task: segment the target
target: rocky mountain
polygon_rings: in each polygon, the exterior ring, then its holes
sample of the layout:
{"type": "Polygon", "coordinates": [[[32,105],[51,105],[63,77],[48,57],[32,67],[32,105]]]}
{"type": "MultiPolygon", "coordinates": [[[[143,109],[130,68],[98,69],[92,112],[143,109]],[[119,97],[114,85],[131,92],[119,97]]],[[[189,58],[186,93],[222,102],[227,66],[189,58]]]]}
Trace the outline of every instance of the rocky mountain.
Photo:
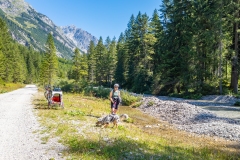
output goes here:
{"type": "Polygon", "coordinates": [[[98,39],[97,38],[93,36],[89,33],[88,32],[83,30],[79,28],[77,28],[73,25],[71,26],[61,27],[61,28],[67,37],[73,41],[76,46],[78,46],[79,49],[85,52],[87,52],[87,49],[90,43],[90,41],[93,41],[96,45],[98,41],[98,39]]]}
{"type": "Polygon", "coordinates": [[[80,29],[73,29],[77,32],[70,32],[70,28],[67,33],[66,30],[63,31],[61,27],[59,27],[53,23],[53,21],[46,16],[36,11],[27,3],[23,0],[0,0],[0,17],[4,19],[7,23],[13,38],[20,43],[27,46],[32,46],[36,49],[42,51],[45,49],[45,44],[49,33],[53,34],[57,51],[58,56],[61,57],[69,58],[73,55],[73,51],[77,46],[81,51],[86,51],[89,44],[91,38],[95,41],[96,38],[92,36],[88,33],[80,29]]]}

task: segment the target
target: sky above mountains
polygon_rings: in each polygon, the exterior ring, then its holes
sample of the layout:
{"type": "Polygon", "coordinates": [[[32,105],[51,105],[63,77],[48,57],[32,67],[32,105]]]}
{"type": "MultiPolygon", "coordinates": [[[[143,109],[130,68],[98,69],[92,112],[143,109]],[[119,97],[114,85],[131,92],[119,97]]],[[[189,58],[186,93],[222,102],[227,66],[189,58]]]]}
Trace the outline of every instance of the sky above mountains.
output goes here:
{"type": "Polygon", "coordinates": [[[136,16],[140,10],[141,13],[147,13],[148,17],[152,17],[153,11],[160,8],[161,0],[24,0],[27,2],[37,11],[49,17],[56,25],[61,26],[74,25],[77,27],[87,31],[98,38],[102,36],[104,41],[108,35],[111,38],[115,37],[118,38],[121,32],[124,32],[126,28],[132,14],[136,16]]]}

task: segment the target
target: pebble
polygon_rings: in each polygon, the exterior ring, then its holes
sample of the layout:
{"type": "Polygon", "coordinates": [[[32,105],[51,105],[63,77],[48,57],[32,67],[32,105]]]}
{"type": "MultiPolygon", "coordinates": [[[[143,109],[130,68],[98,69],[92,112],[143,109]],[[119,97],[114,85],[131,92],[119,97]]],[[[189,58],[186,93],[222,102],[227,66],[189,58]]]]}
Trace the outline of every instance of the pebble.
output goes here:
{"type": "MultiPolygon", "coordinates": [[[[230,118],[219,117],[214,113],[192,104],[187,103],[178,99],[178,101],[171,101],[167,99],[160,99],[156,97],[143,97],[142,104],[139,108],[140,110],[164,121],[166,121],[174,125],[177,129],[186,131],[197,134],[202,135],[216,136],[224,138],[228,140],[236,141],[240,141],[240,121],[235,120],[230,118]],[[150,103],[154,105],[149,106],[150,103]]],[[[226,97],[225,102],[234,100],[230,97],[226,97]]],[[[217,99],[216,97],[212,96],[213,101],[217,99]]],[[[147,124],[146,128],[151,128],[147,124]]]]}

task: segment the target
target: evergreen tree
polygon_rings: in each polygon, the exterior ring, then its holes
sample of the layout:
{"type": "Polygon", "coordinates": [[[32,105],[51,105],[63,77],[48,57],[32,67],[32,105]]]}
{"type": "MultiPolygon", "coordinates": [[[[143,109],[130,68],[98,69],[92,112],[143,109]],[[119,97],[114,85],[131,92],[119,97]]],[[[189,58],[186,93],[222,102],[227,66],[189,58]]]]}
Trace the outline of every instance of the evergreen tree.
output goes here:
{"type": "Polygon", "coordinates": [[[48,37],[46,44],[46,53],[43,60],[41,67],[41,76],[40,74],[43,84],[48,83],[49,85],[53,85],[54,79],[56,78],[58,69],[58,60],[56,54],[56,49],[54,43],[53,37],[52,34],[49,34],[48,37]]]}
{"type": "Polygon", "coordinates": [[[4,55],[2,57],[4,58],[0,60],[2,65],[1,67],[3,71],[3,73],[1,75],[2,80],[6,81],[7,82],[12,82],[13,79],[12,78],[14,69],[13,66],[13,60],[14,56],[12,51],[11,48],[12,43],[13,43],[6,24],[1,18],[0,21],[0,49],[4,55]]]}
{"type": "Polygon", "coordinates": [[[88,51],[88,72],[89,78],[88,78],[90,82],[90,83],[94,83],[96,80],[96,57],[95,50],[95,46],[93,41],[90,41],[90,45],[88,51]]]}
{"type": "Polygon", "coordinates": [[[49,81],[49,75],[48,75],[49,73],[48,64],[49,66],[47,57],[48,56],[44,55],[40,66],[40,73],[39,75],[41,84],[45,85],[47,84],[51,85],[49,81]]]}
{"type": "Polygon", "coordinates": [[[117,60],[116,69],[114,77],[116,82],[120,84],[120,86],[125,87],[126,79],[126,74],[125,74],[127,70],[127,58],[125,44],[125,38],[123,33],[121,33],[119,37],[118,42],[116,47],[117,51],[117,60]]]}
{"type": "Polygon", "coordinates": [[[26,67],[26,63],[25,63],[23,58],[20,54],[20,53],[16,44],[12,44],[11,46],[12,50],[11,49],[12,55],[14,55],[12,60],[13,60],[12,64],[14,65],[12,67],[13,71],[12,82],[16,83],[19,82],[23,82],[25,79],[25,74],[24,72],[26,67]]]}
{"type": "Polygon", "coordinates": [[[28,77],[27,81],[30,83],[32,83],[34,81],[35,73],[35,69],[33,56],[34,52],[33,54],[33,49],[31,48],[29,48],[29,52],[27,52],[27,56],[26,61],[28,72],[28,76],[26,77],[28,77]]]}
{"type": "Polygon", "coordinates": [[[104,65],[105,64],[104,68],[106,68],[106,83],[110,85],[108,86],[111,86],[113,79],[114,73],[116,69],[116,64],[117,60],[116,53],[116,44],[115,37],[112,41],[109,37],[106,40],[106,45],[105,45],[107,50],[105,55],[104,57],[105,61],[104,65]]]}
{"type": "Polygon", "coordinates": [[[103,84],[104,80],[104,79],[106,76],[105,59],[104,60],[106,52],[106,47],[104,46],[102,37],[100,37],[100,38],[97,45],[95,49],[96,61],[96,82],[99,84],[103,84]]]}
{"type": "Polygon", "coordinates": [[[135,22],[135,18],[133,14],[130,18],[130,19],[127,26],[128,27],[125,32],[126,40],[125,48],[126,48],[127,55],[126,60],[127,58],[127,68],[128,68],[126,72],[125,71],[126,77],[126,86],[128,89],[132,88],[132,87],[134,83],[134,66],[135,64],[133,63],[135,50],[134,42],[133,27],[135,22]]]}
{"type": "Polygon", "coordinates": [[[79,82],[80,78],[80,72],[81,58],[80,52],[78,48],[76,48],[74,52],[73,61],[72,74],[72,78],[77,82],[79,82]]]}
{"type": "MultiPolygon", "coordinates": [[[[23,82],[27,83],[35,81],[34,80],[36,76],[37,77],[39,72],[35,72],[35,71],[35,68],[39,67],[39,63],[37,66],[33,66],[31,60],[30,56],[32,56],[31,52],[35,52],[31,49],[29,49],[13,41],[8,31],[8,28],[5,23],[1,18],[0,21],[0,31],[1,29],[0,36],[0,79],[6,82],[22,83],[23,82]],[[32,80],[30,81],[27,80],[30,76],[32,80]],[[30,73],[34,72],[34,76],[30,73]]],[[[35,54],[39,55],[38,51],[35,54]]]]}
{"type": "MultiPolygon", "coordinates": [[[[157,76],[160,75],[158,79],[166,92],[173,93],[176,88],[179,94],[183,89],[186,93],[191,88],[198,92],[202,92],[204,86],[209,85],[209,82],[213,83],[216,79],[217,75],[215,74],[218,69],[218,60],[214,60],[218,57],[218,52],[217,52],[219,44],[219,26],[220,19],[219,14],[219,10],[217,10],[218,3],[203,1],[192,1],[182,0],[180,4],[179,1],[173,1],[165,0],[161,9],[164,19],[165,32],[159,42],[162,42],[162,50],[159,57],[162,63],[158,66],[159,70],[157,76]]],[[[160,47],[160,44],[156,45],[160,47]]]]}
{"type": "Polygon", "coordinates": [[[85,82],[86,82],[88,78],[88,60],[87,53],[86,55],[85,53],[81,55],[80,58],[80,71],[79,69],[80,79],[85,82]]]}
{"type": "Polygon", "coordinates": [[[150,31],[149,24],[149,17],[145,14],[141,15],[141,13],[139,13],[135,21],[133,28],[134,40],[135,52],[133,62],[135,66],[134,67],[134,78],[133,91],[134,91],[142,93],[150,91],[152,83],[153,73],[153,60],[152,60],[154,53],[154,48],[153,48],[156,41],[156,38],[148,31],[150,31]]]}
{"type": "Polygon", "coordinates": [[[232,42],[232,47],[231,47],[234,52],[234,55],[232,57],[232,63],[231,80],[231,88],[233,89],[234,93],[238,93],[238,87],[239,71],[238,73],[239,67],[239,49],[240,43],[239,36],[239,32],[240,24],[239,26],[240,12],[240,1],[238,0],[234,0],[232,1],[234,6],[232,11],[229,11],[232,13],[233,21],[232,42]]]}
{"type": "Polygon", "coordinates": [[[194,39],[195,44],[196,48],[195,52],[196,52],[195,56],[197,61],[195,61],[196,67],[195,65],[197,80],[199,85],[196,86],[198,91],[202,92],[204,86],[210,84],[207,84],[207,81],[213,82],[216,81],[217,75],[217,70],[218,64],[218,60],[215,58],[219,56],[217,51],[219,46],[220,33],[218,32],[220,31],[219,27],[220,17],[218,11],[218,6],[219,8],[218,2],[212,3],[200,1],[196,1],[195,4],[196,8],[195,15],[199,17],[197,23],[196,21],[197,28],[194,39]],[[204,9],[204,12],[200,11],[204,9]]]}
{"type": "Polygon", "coordinates": [[[5,75],[6,77],[5,70],[5,64],[6,58],[2,51],[1,50],[0,48],[0,80],[5,80],[5,75]]]}
{"type": "Polygon", "coordinates": [[[34,82],[39,82],[40,74],[39,76],[40,70],[40,69],[42,58],[42,54],[40,54],[40,53],[35,51],[34,54],[34,62],[33,62],[35,70],[34,82]]]}
{"type": "Polygon", "coordinates": [[[149,27],[149,33],[153,34],[154,38],[155,36],[156,42],[154,45],[154,50],[153,61],[154,69],[153,71],[154,73],[157,72],[157,67],[160,62],[161,64],[160,56],[162,47],[163,39],[162,41],[163,37],[163,28],[161,24],[161,23],[157,10],[155,9],[149,25],[150,29],[149,27]]]}

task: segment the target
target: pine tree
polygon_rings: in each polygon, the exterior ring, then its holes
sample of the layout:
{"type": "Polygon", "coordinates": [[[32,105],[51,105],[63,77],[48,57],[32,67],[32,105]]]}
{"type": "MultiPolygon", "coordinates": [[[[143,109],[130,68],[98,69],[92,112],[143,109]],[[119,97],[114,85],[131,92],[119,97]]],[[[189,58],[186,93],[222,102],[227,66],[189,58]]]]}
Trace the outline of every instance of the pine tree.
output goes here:
{"type": "Polygon", "coordinates": [[[222,22],[222,14],[224,13],[224,9],[222,6],[222,1],[210,2],[196,1],[195,4],[195,15],[199,17],[197,23],[196,21],[197,30],[193,41],[195,42],[196,50],[195,59],[198,61],[195,61],[196,67],[195,65],[198,84],[197,89],[201,92],[207,88],[207,86],[219,85],[218,81],[219,75],[219,70],[222,70],[219,64],[219,49],[221,45],[222,37],[222,28],[221,30],[222,22]],[[204,12],[201,11],[204,9],[204,12]]]}
{"type": "Polygon", "coordinates": [[[126,77],[126,87],[129,89],[131,89],[134,83],[134,66],[135,64],[133,63],[135,50],[134,42],[133,27],[135,22],[135,18],[134,15],[132,15],[128,23],[128,28],[125,30],[126,42],[125,46],[127,54],[126,60],[127,58],[127,68],[128,68],[126,72],[125,71],[126,77]]]}
{"type": "Polygon", "coordinates": [[[93,41],[90,41],[90,45],[88,51],[88,72],[89,78],[88,78],[90,82],[90,83],[94,83],[96,80],[96,57],[95,50],[95,46],[93,41]]]}
{"type": "Polygon", "coordinates": [[[1,75],[2,80],[6,81],[7,82],[12,82],[13,79],[12,78],[14,69],[13,66],[13,60],[14,56],[12,51],[11,48],[12,42],[13,44],[12,39],[8,31],[8,29],[6,24],[0,17],[0,49],[4,55],[2,57],[4,58],[0,60],[2,65],[1,67],[3,71],[3,73],[1,75]]]}
{"type": "Polygon", "coordinates": [[[96,59],[96,82],[99,84],[103,84],[104,80],[104,79],[106,76],[105,59],[104,60],[106,52],[106,47],[104,46],[102,37],[100,37],[100,38],[97,45],[95,49],[96,59]]]}
{"type": "Polygon", "coordinates": [[[20,54],[20,50],[19,52],[17,45],[16,44],[12,44],[11,46],[12,50],[13,51],[11,51],[14,56],[13,57],[13,72],[12,81],[15,83],[19,82],[23,82],[25,80],[25,76],[24,72],[26,67],[26,63],[25,63],[23,58],[20,54]]]}
{"type": "MultiPolygon", "coordinates": [[[[39,72],[35,72],[35,68],[39,68],[39,64],[35,66],[33,65],[32,64],[30,56],[33,56],[28,53],[35,52],[31,49],[29,49],[13,41],[12,37],[11,36],[8,31],[8,28],[5,23],[1,18],[0,20],[0,31],[1,29],[0,36],[0,79],[6,82],[22,83],[23,82],[27,83],[32,82],[38,78],[36,78],[39,74],[39,72]],[[28,81],[27,78],[32,79],[31,81],[28,81]],[[34,75],[30,74],[34,71],[34,75]]],[[[35,54],[39,55],[38,51],[35,54]]]]}
{"type": "Polygon", "coordinates": [[[35,51],[34,54],[34,62],[33,62],[35,70],[34,82],[39,82],[40,74],[39,76],[41,63],[42,58],[42,54],[40,54],[40,53],[35,51]]]}
{"type": "Polygon", "coordinates": [[[134,78],[133,91],[140,92],[140,93],[149,92],[151,88],[153,76],[153,60],[152,60],[154,53],[154,48],[153,48],[156,41],[156,38],[148,31],[150,31],[149,24],[149,17],[145,14],[141,15],[141,13],[139,13],[135,21],[135,25],[133,27],[134,41],[135,51],[133,63],[135,64],[134,71],[134,78]]]}
{"type": "Polygon", "coordinates": [[[74,52],[73,61],[72,74],[72,78],[77,82],[79,82],[80,78],[81,74],[80,76],[80,72],[81,58],[80,51],[77,47],[74,52]]]}
{"type": "Polygon", "coordinates": [[[48,76],[49,72],[48,65],[48,60],[46,55],[44,55],[43,59],[42,59],[40,67],[40,71],[39,75],[41,84],[46,85],[46,84],[50,85],[49,78],[49,74],[48,76]]]}
{"type": "Polygon", "coordinates": [[[48,37],[46,44],[46,53],[43,59],[43,61],[41,67],[41,75],[42,83],[44,84],[48,83],[49,85],[53,85],[53,83],[57,75],[58,67],[58,61],[56,53],[56,49],[54,43],[54,42],[52,34],[49,34],[48,37]]]}
{"type": "Polygon", "coordinates": [[[127,58],[125,44],[125,38],[123,33],[121,33],[118,40],[116,48],[117,50],[117,60],[116,69],[114,77],[116,82],[120,84],[120,86],[125,87],[126,79],[126,74],[125,74],[127,71],[127,58]]]}
{"type": "Polygon", "coordinates": [[[232,63],[231,80],[231,88],[233,89],[234,93],[238,93],[238,87],[239,71],[238,73],[239,67],[239,49],[240,43],[239,36],[239,32],[240,24],[239,26],[240,10],[240,2],[239,0],[235,0],[233,1],[234,7],[232,8],[234,8],[232,13],[233,15],[233,25],[232,38],[233,36],[232,43],[232,49],[234,52],[235,53],[232,58],[232,63]]]}
{"type": "Polygon", "coordinates": [[[116,64],[117,60],[116,53],[116,44],[115,37],[112,41],[109,37],[106,40],[105,45],[107,50],[105,55],[104,58],[105,63],[104,67],[106,71],[106,83],[110,85],[108,86],[111,86],[113,79],[114,74],[116,69],[116,64]]]}
{"type": "Polygon", "coordinates": [[[163,39],[162,41],[163,37],[163,29],[158,13],[156,9],[155,9],[149,25],[150,29],[149,27],[149,32],[155,37],[156,41],[155,45],[154,43],[154,48],[153,63],[154,67],[153,71],[154,73],[157,72],[157,67],[160,62],[161,64],[160,56],[162,47],[163,39]]]}
{"type": "Polygon", "coordinates": [[[31,48],[30,47],[28,53],[27,51],[27,56],[26,61],[28,72],[28,77],[27,81],[30,83],[32,83],[34,81],[35,73],[35,69],[33,56],[34,52],[33,54],[33,49],[31,48]]]}
{"type": "Polygon", "coordinates": [[[0,48],[0,81],[2,81],[5,77],[5,68],[4,66],[5,62],[4,64],[5,60],[5,57],[2,51],[1,50],[0,48]]]}
{"type": "Polygon", "coordinates": [[[4,32],[7,32],[6,27],[6,25],[2,19],[0,17],[0,31],[1,29],[0,36],[0,80],[5,80],[5,66],[6,58],[3,52],[4,42],[4,40],[5,36],[3,35],[7,34],[4,32]]]}
{"type": "Polygon", "coordinates": [[[164,40],[165,37],[163,27],[158,14],[158,11],[155,9],[152,16],[149,26],[150,26],[150,33],[156,38],[156,42],[154,45],[153,65],[153,80],[152,93],[157,94],[158,94],[161,88],[161,87],[159,84],[159,83],[161,79],[161,69],[160,64],[164,63],[164,60],[162,56],[165,52],[164,46],[165,42],[164,40]]]}
{"type": "Polygon", "coordinates": [[[83,53],[80,57],[80,71],[79,69],[80,79],[85,82],[86,82],[88,78],[88,61],[87,54],[83,53]]]}

